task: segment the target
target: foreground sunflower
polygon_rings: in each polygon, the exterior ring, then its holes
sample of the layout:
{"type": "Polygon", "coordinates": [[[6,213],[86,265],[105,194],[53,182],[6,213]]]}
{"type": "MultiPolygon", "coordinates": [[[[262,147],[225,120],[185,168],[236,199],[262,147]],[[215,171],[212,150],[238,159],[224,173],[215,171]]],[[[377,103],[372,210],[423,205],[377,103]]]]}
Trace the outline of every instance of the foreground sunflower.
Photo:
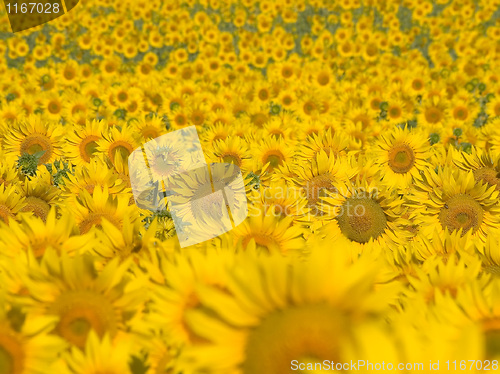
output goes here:
{"type": "Polygon", "coordinates": [[[180,356],[179,369],[191,373],[202,373],[277,374],[289,372],[295,364],[309,364],[312,368],[325,361],[344,362],[361,357],[372,360],[398,360],[394,343],[390,340],[383,322],[379,319],[380,313],[388,307],[394,291],[384,288],[376,290],[374,284],[377,262],[361,260],[350,266],[343,254],[348,251],[344,248],[328,252],[317,249],[306,262],[290,262],[279,255],[264,258],[248,253],[240,255],[229,273],[228,291],[200,283],[198,287],[201,307],[187,312],[186,319],[189,327],[201,338],[207,341],[204,345],[186,347],[180,356]],[[249,281],[253,287],[247,287],[249,281]]]}
{"type": "Polygon", "coordinates": [[[401,189],[405,189],[410,185],[412,181],[419,178],[419,173],[428,166],[427,160],[430,156],[428,138],[421,133],[397,128],[387,136],[382,136],[380,140],[373,146],[372,152],[374,156],[375,162],[381,169],[382,181],[389,186],[401,189]]]}
{"type": "Polygon", "coordinates": [[[56,316],[59,320],[53,332],[65,339],[68,343],[84,349],[90,331],[94,330],[101,338],[107,333],[114,337],[125,329],[125,323],[141,310],[144,293],[135,287],[131,276],[126,274],[131,262],[124,261],[120,264],[118,258],[110,262],[98,273],[95,264],[95,258],[89,255],[77,256],[71,259],[65,254],[57,255],[54,250],[48,249],[43,256],[39,265],[31,266],[29,278],[26,285],[27,291],[25,297],[20,296],[20,300],[36,315],[56,316]]]}
{"type": "Polygon", "coordinates": [[[473,172],[468,172],[458,169],[452,170],[446,167],[435,170],[426,170],[423,174],[422,180],[415,182],[411,195],[407,196],[409,206],[413,208],[410,218],[419,226],[419,231],[428,238],[432,237],[434,230],[438,229],[440,237],[443,237],[445,228],[451,231],[461,231],[462,235],[471,230],[473,237],[485,241],[489,229],[500,224],[500,207],[498,203],[499,190],[489,184],[476,182],[473,172]]]}
{"type": "Polygon", "coordinates": [[[0,372],[4,374],[43,374],[49,371],[52,364],[56,359],[58,353],[66,347],[65,342],[60,338],[49,333],[53,329],[57,322],[57,318],[42,316],[22,315],[23,322],[20,326],[12,317],[12,309],[6,301],[3,291],[0,295],[0,372]]]}

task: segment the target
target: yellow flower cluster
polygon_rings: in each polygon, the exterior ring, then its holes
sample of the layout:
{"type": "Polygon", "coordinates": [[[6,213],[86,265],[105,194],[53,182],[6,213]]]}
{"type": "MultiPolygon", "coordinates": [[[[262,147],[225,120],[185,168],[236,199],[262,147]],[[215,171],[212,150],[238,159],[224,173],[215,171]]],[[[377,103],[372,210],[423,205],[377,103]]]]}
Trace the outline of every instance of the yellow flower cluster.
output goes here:
{"type": "MultiPolygon", "coordinates": [[[[0,373],[12,374],[168,374],[278,374],[300,369],[309,372],[353,361],[390,364],[408,373],[430,370],[428,363],[440,361],[442,371],[454,370],[465,360],[468,372],[498,369],[500,354],[500,0],[395,0],[82,0],[74,10],[48,23],[13,35],[4,8],[0,12],[0,373]],[[249,216],[234,231],[181,250],[170,211],[147,211],[134,204],[127,159],[134,150],[154,138],[190,126],[196,126],[208,162],[236,163],[243,173],[249,216]]],[[[161,174],[170,164],[161,153],[149,165],[161,174]]],[[[205,193],[195,186],[189,199],[193,202],[205,193]]],[[[369,372],[367,366],[348,370],[369,372]]]]}

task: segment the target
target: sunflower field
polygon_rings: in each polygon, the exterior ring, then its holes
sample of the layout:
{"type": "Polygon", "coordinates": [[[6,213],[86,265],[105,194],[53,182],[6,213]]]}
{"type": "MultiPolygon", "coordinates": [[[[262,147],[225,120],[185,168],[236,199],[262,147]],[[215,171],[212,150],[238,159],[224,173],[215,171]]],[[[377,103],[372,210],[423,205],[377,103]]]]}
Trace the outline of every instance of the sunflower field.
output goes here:
{"type": "MultiPolygon", "coordinates": [[[[82,0],[71,12],[42,25],[12,34],[6,6],[0,9],[0,374],[270,374],[331,372],[478,373],[500,369],[500,0],[82,0]],[[128,160],[133,151],[160,136],[195,125],[207,163],[232,163],[241,170],[249,216],[233,230],[209,240],[181,248],[173,216],[168,209],[148,210],[135,203],[128,160]]],[[[160,173],[167,173],[175,156],[160,147],[149,167],[160,173]]],[[[192,181],[188,207],[194,221],[207,207],[194,201],[207,194],[192,181]]]]}

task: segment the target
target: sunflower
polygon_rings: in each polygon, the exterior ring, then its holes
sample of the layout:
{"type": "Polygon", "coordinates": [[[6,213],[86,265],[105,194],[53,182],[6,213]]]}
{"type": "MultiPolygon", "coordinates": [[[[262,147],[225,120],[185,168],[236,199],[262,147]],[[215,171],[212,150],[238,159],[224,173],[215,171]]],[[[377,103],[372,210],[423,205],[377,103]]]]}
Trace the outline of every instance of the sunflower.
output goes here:
{"type": "Polygon", "coordinates": [[[235,136],[230,136],[226,138],[227,139],[215,141],[208,157],[211,160],[215,162],[232,163],[239,167],[244,172],[250,171],[251,165],[251,154],[247,142],[242,138],[235,136]]]}
{"type": "Polygon", "coordinates": [[[95,140],[96,144],[96,150],[107,156],[111,162],[115,163],[115,154],[120,153],[123,159],[127,159],[130,154],[140,145],[140,139],[138,134],[134,130],[132,126],[121,127],[120,129],[115,126],[111,128],[106,132],[102,134],[102,138],[98,140],[95,140]]]}
{"type": "Polygon", "coordinates": [[[267,206],[257,203],[249,206],[249,211],[248,218],[231,232],[234,239],[234,245],[240,245],[243,250],[255,250],[266,253],[301,254],[304,249],[305,240],[303,236],[304,232],[302,228],[293,225],[293,216],[282,216],[276,214],[276,209],[275,205],[267,206]]]}
{"type": "Polygon", "coordinates": [[[60,217],[56,219],[56,208],[51,208],[45,221],[38,217],[34,216],[24,215],[20,218],[20,222],[12,222],[7,230],[5,226],[3,234],[0,240],[4,245],[2,249],[3,256],[12,257],[18,256],[20,252],[32,251],[33,255],[38,258],[42,256],[48,248],[52,248],[60,252],[65,252],[70,254],[81,253],[88,251],[97,244],[96,240],[90,235],[75,235],[74,230],[74,221],[69,214],[64,214],[60,217]]]}
{"type": "Polygon", "coordinates": [[[352,183],[334,183],[335,191],[327,191],[327,197],[322,198],[323,202],[319,208],[332,220],[320,229],[320,235],[330,240],[335,240],[339,237],[347,238],[352,244],[352,248],[360,252],[367,248],[383,248],[397,251],[399,245],[403,244],[410,235],[401,228],[406,222],[402,217],[404,210],[403,201],[395,192],[372,181],[360,179],[352,183]]]}
{"type": "Polygon", "coordinates": [[[9,225],[9,221],[16,219],[16,215],[23,209],[26,207],[26,199],[19,191],[19,187],[15,184],[8,186],[5,184],[0,184],[0,218],[5,224],[9,225]]]}
{"type": "Polygon", "coordinates": [[[467,263],[462,259],[452,254],[445,262],[443,258],[432,258],[425,261],[421,268],[415,268],[416,277],[409,277],[411,288],[405,291],[406,297],[421,297],[427,303],[432,303],[440,296],[437,294],[448,294],[452,297],[456,297],[459,290],[477,280],[485,285],[489,282],[489,276],[480,276],[481,270],[481,261],[475,257],[471,257],[467,263]]]}
{"type": "Polygon", "coordinates": [[[64,185],[63,190],[65,195],[69,196],[73,194],[77,194],[85,188],[91,195],[96,187],[101,188],[105,186],[108,187],[110,194],[116,194],[124,191],[127,186],[126,182],[121,179],[113,169],[109,169],[107,163],[99,157],[94,157],[90,162],[90,163],[75,170],[74,174],[69,173],[64,185]]]}
{"type": "Polygon", "coordinates": [[[198,287],[199,282],[223,289],[227,288],[227,270],[234,262],[234,254],[230,251],[221,250],[215,251],[209,251],[203,255],[200,250],[195,249],[181,254],[176,254],[170,259],[164,254],[159,254],[159,263],[154,265],[156,275],[152,289],[152,300],[151,307],[152,313],[148,314],[142,322],[149,326],[150,330],[159,332],[166,336],[168,343],[175,347],[181,347],[185,345],[198,344],[203,342],[193,331],[192,327],[187,324],[186,317],[188,311],[200,308],[200,299],[198,287]]]}
{"type": "Polygon", "coordinates": [[[309,211],[307,207],[307,197],[302,188],[292,185],[281,178],[276,180],[272,180],[268,186],[260,185],[258,190],[254,189],[250,192],[249,200],[255,204],[260,204],[265,208],[273,207],[275,215],[284,217],[289,216],[293,217],[296,220],[301,221],[309,211]]]}
{"type": "Polygon", "coordinates": [[[96,258],[87,254],[70,258],[64,253],[57,255],[55,251],[48,248],[42,258],[39,266],[33,266],[26,286],[28,290],[27,295],[23,301],[28,307],[29,311],[36,315],[42,315],[58,317],[58,322],[53,332],[63,338],[69,343],[79,348],[84,348],[90,331],[94,330],[100,338],[107,334],[114,338],[125,330],[125,325],[136,313],[140,313],[144,298],[143,293],[127,272],[131,262],[125,261],[121,263],[118,258],[106,264],[102,270],[98,273],[95,264],[96,258]]]}
{"type": "Polygon", "coordinates": [[[129,206],[130,197],[126,194],[110,195],[108,187],[101,188],[95,188],[91,196],[87,190],[82,190],[78,195],[68,201],[68,208],[74,215],[76,223],[81,234],[85,234],[94,226],[101,227],[103,217],[120,229],[122,228],[124,217],[128,215],[134,220],[137,218],[138,213],[134,206],[129,206]]]}
{"type": "Polygon", "coordinates": [[[165,122],[163,118],[154,114],[153,116],[143,118],[134,123],[134,128],[141,133],[143,139],[147,141],[158,137],[165,134],[166,132],[165,122]]]}
{"type": "Polygon", "coordinates": [[[66,348],[65,342],[58,337],[50,334],[50,330],[57,324],[57,319],[45,316],[38,316],[22,314],[22,324],[20,325],[13,317],[14,308],[7,303],[4,291],[0,296],[0,368],[2,373],[11,374],[38,374],[44,372],[51,372],[51,365],[57,358],[58,352],[66,348]]]}
{"type": "Polygon", "coordinates": [[[333,154],[334,157],[346,156],[349,143],[348,137],[342,131],[335,131],[329,128],[324,131],[312,135],[305,139],[307,140],[300,144],[297,150],[297,157],[306,160],[312,160],[323,150],[329,157],[333,154]]]}
{"type": "Polygon", "coordinates": [[[64,374],[84,373],[89,374],[97,374],[101,373],[114,374],[134,374],[129,364],[133,351],[133,343],[130,337],[125,337],[113,342],[110,335],[106,334],[101,337],[92,329],[88,334],[88,338],[83,347],[73,347],[68,351],[63,353],[62,358],[54,365],[54,369],[57,373],[64,374]]]}
{"type": "Polygon", "coordinates": [[[469,153],[457,151],[451,148],[452,156],[451,156],[455,165],[461,169],[467,171],[472,171],[476,182],[482,182],[486,183],[490,186],[494,186],[500,192],[500,154],[488,152],[476,147],[472,147],[470,155],[469,153]]]}
{"type": "Polygon", "coordinates": [[[322,197],[326,196],[328,191],[335,192],[334,182],[345,182],[351,179],[355,173],[354,169],[349,169],[349,164],[346,158],[336,158],[334,153],[327,154],[326,152],[320,149],[313,159],[303,162],[297,162],[293,169],[297,177],[294,180],[295,184],[304,190],[307,201],[307,207],[309,210],[309,219],[319,218],[325,214],[319,208],[322,197]]]}
{"type": "Polygon", "coordinates": [[[52,178],[47,169],[42,169],[37,172],[37,175],[29,180],[25,180],[21,192],[25,198],[25,206],[20,210],[23,212],[32,212],[32,214],[40,218],[45,222],[51,208],[58,206],[61,202],[61,190],[60,190],[52,184],[52,178]]]}
{"type": "Polygon", "coordinates": [[[294,153],[293,145],[289,142],[285,143],[284,139],[268,138],[254,144],[252,148],[252,152],[254,156],[254,165],[253,167],[254,171],[260,170],[264,171],[265,170],[269,173],[271,173],[280,166],[293,159],[294,153]]]}
{"type": "Polygon", "coordinates": [[[474,173],[444,167],[446,168],[437,168],[437,171],[429,170],[424,171],[422,180],[416,180],[411,195],[407,196],[409,206],[413,208],[412,216],[415,223],[419,225],[420,231],[428,238],[432,237],[434,230],[438,229],[441,237],[445,229],[452,231],[458,231],[464,234],[470,230],[473,237],[485,241],[488,229],[500,224],[500,208],[498,204],[498,192],[495,186],[491,186],[485,183],[476,183],[474,173]]]}
{"type": "Polygon", "coordinates": [[[427,160],[430,156],[428,139],[421,133],[397,128],[388,135],[383,137],[374,145],[372,151],[376,164],[383,168],[381,172],[384,183],[391,187],[401,190],[405,189],[416,179],[420,178],[420,172],[429,166],[427,160]]]}
{"type": "Polygon", "coordinates": [[[64,133],[64,129],[52,123],[46,122],[39,116],[31,115],[24,120],[12,125],[9,129],[4,138],[4,149],[7,155],[11,154],[16,156],[20,156],[25,153],[32,154],[43,151],[44,153],[39,159],[38,164],[51,163],[62,154],[62,138],[64,133]]]}
{"type": "Polygon", "coordinates": [[[363,261],[350,265],[341,253],[347,250],[341,247],[336,252],[314,251],[307,262],[292,262],[277,255],[263,258],[251,253],[239,255],[228,277],[228,291],[205,285],[198,286],[201,307],[186,313],[187,324],[201,339],[207,340],[206,344],[186,347],[181,353],[178,370],[186,372],[229,373],[264,373],[273,374],[288,372],[291,365],[302,363],[312,370],[325,361],[347,362],[354,357],[366,357],[376,361],[384,359],[397,362],[396,349],[380,319],[381,311],[388,307],[387,300],[390,291],[376,290],[374,286],[375,262],[363,261]],[[251,289],[246,287],[250,278],[253,285],[251,289]],[[379,344],[372,344],[375,338],[379,344]]]}

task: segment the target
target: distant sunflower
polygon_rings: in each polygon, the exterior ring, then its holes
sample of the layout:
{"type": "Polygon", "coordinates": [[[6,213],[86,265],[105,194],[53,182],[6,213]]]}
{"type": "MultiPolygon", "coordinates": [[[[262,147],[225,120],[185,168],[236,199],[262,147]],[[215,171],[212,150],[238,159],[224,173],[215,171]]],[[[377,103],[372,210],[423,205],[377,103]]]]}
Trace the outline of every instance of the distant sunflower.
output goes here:
{"type": "Polygon", "coordinates": [[[43,151],[46,152],[39,158],[39,165],[52,162],[62,154],[62,141],[64,130],[61,126],[58,126],[54,123],[46,122],[39,116],[32,115],[25,120],[12,125],[6,133],[4,139],[4,149],[7,154],[11,154],[17,156],[27,153],[32,154],[43,151]]]}
{"type": "Polygon", "coordinates": [[[387,136],[383,136],[373,147],[372,151],[376,164],[382,168],[381,173],[383,182],[389,186],[399,189],[406,189],[416,178],[420,178],[420,171],[424,170],[428,165],[427,159],[430,157],[428,138],[421,133],[401,129],[397,128],[387,136]]]}

